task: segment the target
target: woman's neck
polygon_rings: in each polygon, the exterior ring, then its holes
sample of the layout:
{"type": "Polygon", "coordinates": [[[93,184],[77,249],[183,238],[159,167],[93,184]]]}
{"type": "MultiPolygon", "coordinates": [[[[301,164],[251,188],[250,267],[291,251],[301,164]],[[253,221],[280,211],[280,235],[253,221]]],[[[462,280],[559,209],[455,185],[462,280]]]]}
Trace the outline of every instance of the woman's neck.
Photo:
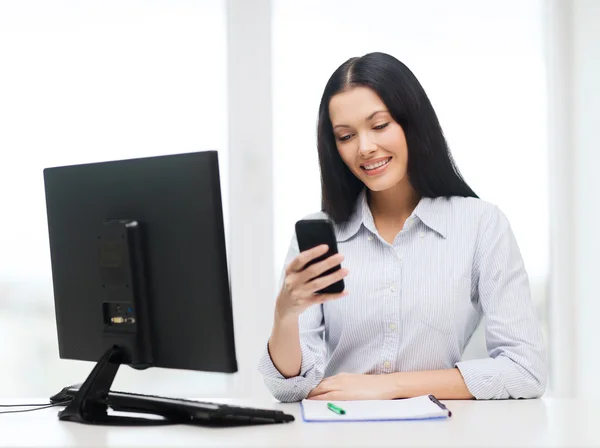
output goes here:
{"type": "Polygon", "coordinates": [[[396,222],[404,222],[412,213],[416,207],[420,199],[419,195],[412,187],[408,181],[402,182],[391,188],[383,191],[368,191],[368,200],[371,212],[375,220],[380,220],[396,222]]]}

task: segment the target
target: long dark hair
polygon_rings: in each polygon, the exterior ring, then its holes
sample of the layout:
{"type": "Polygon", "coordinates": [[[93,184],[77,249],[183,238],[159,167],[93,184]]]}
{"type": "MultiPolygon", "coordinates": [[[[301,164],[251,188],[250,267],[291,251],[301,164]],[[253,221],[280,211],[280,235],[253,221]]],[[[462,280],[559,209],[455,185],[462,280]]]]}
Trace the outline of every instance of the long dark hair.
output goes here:
{"type": "Polygon", "coordinates": [[[434,109],[423,88],[413,73],[401,62],[388,54],[376,52],[349,59],[334,72],[328,81],[320,102],[317,135],[322,191],[322,209],[336,222],[343,222],[349,219],[354,209],[356,200],[364,185],[350,170],[343,161],[337,149],[329,113],[329,102],[334,95],[354,86],[363,86],[373,89],[385,104],[394,120],[402,127],[407,140],[408,154],[407,174],[411,185],[421,197],[447,197],[451,196],[478,197],[463,179],[454,162],[434,109]]]}

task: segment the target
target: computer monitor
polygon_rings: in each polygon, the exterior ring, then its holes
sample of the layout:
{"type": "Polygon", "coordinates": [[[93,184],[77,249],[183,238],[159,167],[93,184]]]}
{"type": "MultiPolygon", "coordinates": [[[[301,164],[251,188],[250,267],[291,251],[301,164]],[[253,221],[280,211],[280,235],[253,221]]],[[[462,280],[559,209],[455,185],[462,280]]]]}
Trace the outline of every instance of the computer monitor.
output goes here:
{"type": "Polygon", "coordinates": [[[46,168],[44,176],[55,310],[60,358],[95,361],[96,366],[73,400],[58,416],[63,419],[86,422],[103,419],[105,407],[95,416],[98,399],[107,395],[118,368],[123,364],[139,369],[155,367],[229,373],[237,372],[237,368],[217,151],[201,152],[46,168]]]}

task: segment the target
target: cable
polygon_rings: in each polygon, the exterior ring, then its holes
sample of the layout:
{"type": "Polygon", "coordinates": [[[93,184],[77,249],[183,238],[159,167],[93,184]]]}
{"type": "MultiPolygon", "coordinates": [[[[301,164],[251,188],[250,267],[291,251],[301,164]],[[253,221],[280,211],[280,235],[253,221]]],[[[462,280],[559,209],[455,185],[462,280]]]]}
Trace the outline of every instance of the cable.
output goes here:
{"type": "Polygon", "coordinates": [[[43,403],[41,404],[0,404],[0,408],[20,407],[40,407],[48,405],[52,403],[43,403]]]}
{"type": "Polygon", "coordinates": [[[27,409],[23,409],[4,411],[0,411],[0,414],[19,413],[35,411],[53,407],[58,406],[64,405],[64,403],[53,403],[55,404],[35,405],[30,404],[20,405],[0,405],[3,407],[15,407],[34,406],[39,406],[27,409]]]}

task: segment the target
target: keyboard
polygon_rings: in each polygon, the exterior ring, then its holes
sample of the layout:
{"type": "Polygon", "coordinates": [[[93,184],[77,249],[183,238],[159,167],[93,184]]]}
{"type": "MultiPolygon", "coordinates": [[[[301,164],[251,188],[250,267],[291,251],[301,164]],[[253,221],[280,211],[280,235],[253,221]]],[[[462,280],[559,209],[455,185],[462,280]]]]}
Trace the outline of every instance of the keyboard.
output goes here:
{"type": "MultiPolygon", "coordinates": [[[[146,413],[162,416],[170,420],[183,423],[213,426],[240,426],[261,424],[284,423],[295,421],[294,415],[287,414],[282,411],[224,404],[184,399],[115,391],[110,391],[107,398],[101,401],[115,411],[146,413]]],[[[78,391],[78,387],[73,386],[62,389],[61,396],[65,403],[74,397],[78,391]]],[[[59,402],[58,395],[51,397],[51,401],[59,402]]]]}

